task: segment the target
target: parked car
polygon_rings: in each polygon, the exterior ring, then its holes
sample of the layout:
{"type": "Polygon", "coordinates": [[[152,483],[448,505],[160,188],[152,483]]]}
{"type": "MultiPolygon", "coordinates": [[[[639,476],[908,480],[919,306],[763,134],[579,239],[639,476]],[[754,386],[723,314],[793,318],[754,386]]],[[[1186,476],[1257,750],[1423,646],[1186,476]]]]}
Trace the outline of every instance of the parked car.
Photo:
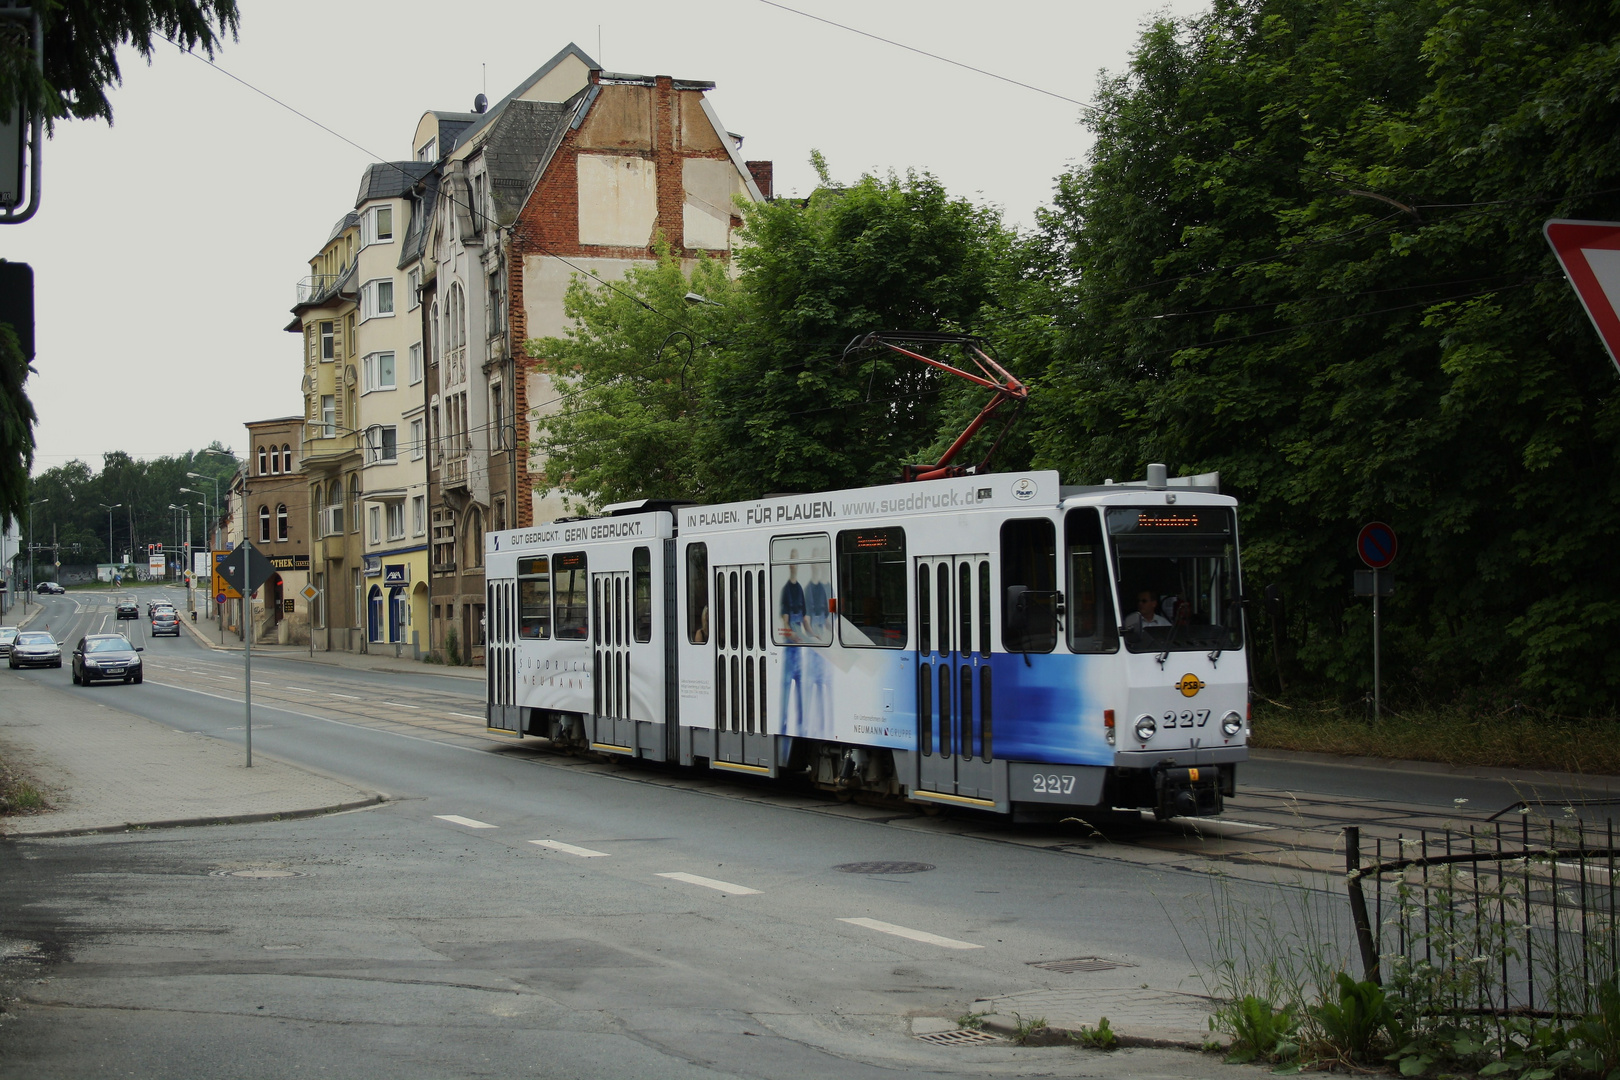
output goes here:
{"type": "Polygon", "coordinates": [[[180,636],[180,621],[177,613],[172,608],[166,609],[155,609],[151,616],[151,633],[154,637],[163,635],[180,636]]]}
{"type": "Polygon", "coordinates": [[[143,680],[143,663],[138,653],[144,650],[134,646],[121,634],[99,634],[81,638],[73,653],[72,666],[72,678],[75,685],[88,685],[93,682],[109,680],[140,684],[143,680]]]}
{"type": "Polygon", "coordinates": [[[9,667],[13,669],[32,666],[61,668],[62,664],[59,643],[47,631],[21,631],[12,646],[8,660],[9,667]]]}
{"type": "Polygon", "coordinates": [[[18,632],[16,627],[7,626],[5,627],[0,627],[0,655],[9,655],[12,646],[16,639],[18,632]]]}
{"type": "Polygon", "coordinates": [[[117,620],[136,619],[140,616],[138,605],[132,601],[121,601],[117,603],[116,612],[116,616],[117,620]]]}
{"type": "Polygon", "coordinates": [[[65,594],[66,588],[57,582],[41,582],[37,587],[36,592],[41,595],[48,594],[65,594]]]}

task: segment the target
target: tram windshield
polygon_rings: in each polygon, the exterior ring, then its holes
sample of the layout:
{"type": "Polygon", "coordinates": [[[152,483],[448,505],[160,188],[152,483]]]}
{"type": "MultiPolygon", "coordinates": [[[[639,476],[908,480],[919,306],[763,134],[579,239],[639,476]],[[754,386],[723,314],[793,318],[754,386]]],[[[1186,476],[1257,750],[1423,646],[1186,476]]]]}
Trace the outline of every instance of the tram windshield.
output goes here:
{"type": "Polygon", "coordinates": [[[1230,650],[1242,648],[1242,613],[1234,513],[1227,507],[1157,507],[1109,508],[1105,515],[1116,567],[1124,644],[1132,652],[1230,650]]]}

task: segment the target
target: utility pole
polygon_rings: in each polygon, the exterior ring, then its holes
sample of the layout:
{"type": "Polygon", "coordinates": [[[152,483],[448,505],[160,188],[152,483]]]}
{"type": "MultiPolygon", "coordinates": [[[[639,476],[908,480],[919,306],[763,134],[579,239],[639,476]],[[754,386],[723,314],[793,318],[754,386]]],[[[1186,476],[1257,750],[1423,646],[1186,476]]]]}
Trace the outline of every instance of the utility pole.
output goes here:
{"type": "Polygon", "coordinates": [[[26,610],[32,594],[37,585],[35,577],[34,532],[34,507],[47,503],[49,499],[42,499],[29,503],[29,573],[27,587],[24,592],[26,610]]]}
{"type": "Polygon", "coordinates": [[[114,548],[112,518],[112,509],[121,508],[124,504],[97,504],[107,510],[109,534],[108,545],[109,564],[116,564],[117,562],[114,552],[114,548]]]}

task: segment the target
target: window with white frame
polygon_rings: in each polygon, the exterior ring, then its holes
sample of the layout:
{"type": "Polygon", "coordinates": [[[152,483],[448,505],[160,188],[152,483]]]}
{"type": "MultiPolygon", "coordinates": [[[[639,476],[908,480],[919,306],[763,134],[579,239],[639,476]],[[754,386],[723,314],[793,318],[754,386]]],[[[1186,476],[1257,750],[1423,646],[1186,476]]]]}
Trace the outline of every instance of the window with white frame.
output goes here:
{"type": "Polygon", "coordinates": [[[335,339],[335,322],[330,320],[319,322],[320,348],[320,361],[329,362],[335,359],[336,352],[335,339]]]}
{"type": "Polygon", "coordinates": [[[286,503],[278,504],[276,512],[277,541],[289,541],[289,519],[286,503]]]}
{"type": "Polygon", "coordinates": [[[412,497],[412,525],[413,535],[420,536],[425,533],[426,525],[426,496],[422,495],[412,497]]]}
{"type": "Polygon", "coordinates": [[[332,438],[336,435],[335,412],[335,395],[328,394],[320,396],[321,420],[324,438],[332,438]]]}
{"type": "Polygon", "coordinates": [[[420,269],[411,269],[407,275],[407,302],[409,310],[414,310],[420,306],[421,273],[420,269]]]}
{"type": "Polygon", "coordinates": [[[292,472],[292,452],[290,444],[283,444],[281,451],[281,459],[282,457],[281,469],[282,473],[287,474],[292,472]]]}
{"type": "Polygon", "coordinates": [[[259,538],[261,542],[270,542],[271,521],[270,511],[267,505],[261,505],[258,512],[259,522],[259,538]]]}
{"type": "Polygon", "coordinates": [[[423,379],[423,348],[421,343],[417,343],[410,346],[408,354],[408,378],[411,385],[419,384],[423,379]]]}
{"type": "Polygon", "coordinates": [[[368,518],[370,542],[374,545],[381,542],[381,508],[374,505],[368,508],[368,518]]]}
{"type": "Polygon", "coordinates": [[[424,426],[422,419],[415,419],[409,423],[411,459],[416,460],[422,459],[425,449],[424,426]]]}
{"type": "Polygon", "coordinates": [[[373,463],[393,462],[397,456],[396,428],[391,425],[374,425],[366,430],[366,442],[368,462],[373,463]]]}
{"type": "Polygon", "coordinates": [[[383,205],[368,209],[361,219],[362,247],[380,243],[390,243],[393,239],[393,206],[383,205]]]}
{"type": "Polygon", "coordinates": [[[392,317],[394,313],[394,282],[392,278],[379,278],[366,282],[361,288],[361,322],[378,317],[392,317]]]}
{"type": "Polygon", "coordinates": [[[438,158],[437,139],[430,139],[417,153],[417,160],[430,163],[437,162],[438,158]]]}
{"type": "Polygon", "coordinates": [[[257,474],[262,475],[267,474],[267,460],[265,447],[261,445],[257,448],[257,474]]]}
{"type": "Polygon", "coordinates": [[[362,360],[363,384],[363,392],[367,393],[380,390],[392,390],[396,388],[396,372],[395,355],[392,351],[369,354],[362,360]]]}
{"type": "Polygon", "coordinates": [[[404,538],[404,502],[391,502],[386,505],[386,512],[387,534],[390,541],[400,540],[404,538]]]}

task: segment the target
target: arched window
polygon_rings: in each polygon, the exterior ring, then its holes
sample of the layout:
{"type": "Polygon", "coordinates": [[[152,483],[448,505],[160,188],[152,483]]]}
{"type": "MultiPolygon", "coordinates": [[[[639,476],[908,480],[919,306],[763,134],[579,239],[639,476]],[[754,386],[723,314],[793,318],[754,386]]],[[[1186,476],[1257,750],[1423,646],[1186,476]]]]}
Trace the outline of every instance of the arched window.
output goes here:
{"type": "Polygon", "coordinates": [[[360,517],[361,503],[360,486],[357,474],[351,473],[349,478],[350,512],[350,530],[356,532],[360,530],[361,524],[360,517]]]}
{"type": "Polygon", "coordinates": [[[436,300],[431,307],[431,315],[429,323],[430,336],[428,357],[431,364],[438,364],[440,358],[439,349],[439,306],[436,300]]]}
{"type": "Polygon", "coordinates": [[[268,506],[262,504],[259,510],[259,530],[261,543],[270,541],[270,512],[268,506]]]}
{"type": "Polygon", "coordinates": [[[289,527],[288,512],[286,503],[278,504],[276,512],[277,541],[285,541],[289,539],[289,527]]]}
{"type": "Polygon", "coordinates": [[[281,456],[282,460],[281,469],[282,473],[287,474],[292,471],[292,452],[289,444],[283,444],[281,451],[281,456]]]}
{"type": "Polygon", "coordinates": [[[257,471],[259,475],[265,474],[267,470],[267,464],[266,451],[264,446],[260,445],[257,449],[257,471]]]}
{"type": "Polygon", "coordinates": [[[341,481],[335,479],[330,482],[328,488],[326,505],[330,513],[330,520],[324,533],[329,535],[343,532],[342,509],[343,505],[341,481]]]}
{"type": "Polygon", "coordinates": [[[279,453],[276,447],[272,445],[269,450],[268,458],[269,462],[269,470],[272,475],[279,475],[280,471],[280,460],[279,453]]]}
{"type": "Polygon", "coordinates": [[[463,565],[467,567],[483,566],[483,519],[479,509],[475,506],[468,513],[463,534],[463,565]]]}

